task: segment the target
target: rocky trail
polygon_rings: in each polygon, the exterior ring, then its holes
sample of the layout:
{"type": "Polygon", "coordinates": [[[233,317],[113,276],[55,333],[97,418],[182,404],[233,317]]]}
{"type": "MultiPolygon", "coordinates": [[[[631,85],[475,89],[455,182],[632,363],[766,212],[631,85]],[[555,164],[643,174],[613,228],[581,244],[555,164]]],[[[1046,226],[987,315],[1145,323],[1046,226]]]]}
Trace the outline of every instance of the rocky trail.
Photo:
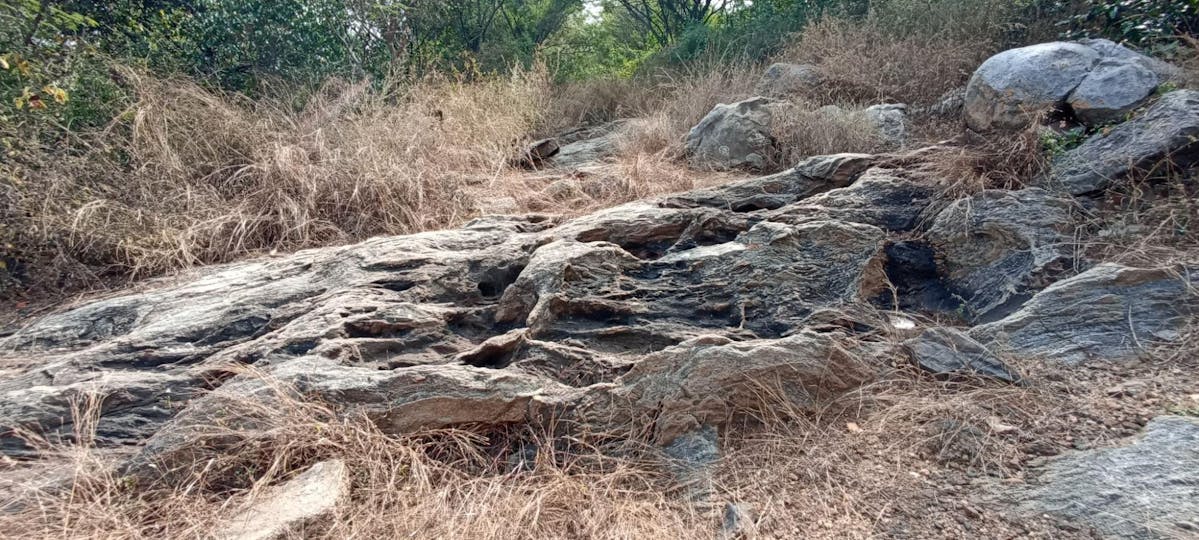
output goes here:
{"type": "MultiPolygon", "coordinates": [[[[1167,87],[1168,68],[1108,42],[1046,44],[1002,53],[981,66],[961,100],[967,125],[981,133],[1027,126],[1026,111],[1055,105],[1083,126],[1105,126],[1077,146],[1053,157],[1049,173],[1017,189],[966,190],[923,164],[955,144],[876,155],[844,154],[812,157],[783,172],[627,204],[571,219],[548,215],[491,215],[450,230],[387,238],[208,268],[195,275],[76,305],[23,325],[0,340],[0,447],[8,477],[50,458],[45,449],[78,436],[80,402],[96,395],[93,445],[116,456],[121,474],[154,482],[180,482],[206,456],[237,445],[227,430],[253,433],[253,419],[233,415],[238,403],[296,397],[328,404],[346,415],[363,415],[389,435],[453,427],[564,426],[566,431],[642,440],[689,465],[678,476],[701,475],[719,459],[720,438],[765,406],[818,415],[842,395],[868,395],[896,371],[932,381],[965,381],[989,389],[1051,387],[1061,372],[1101,370],[1103,399],[1158,396],[1137,405],[1131,421],[1094,412],[1099,424],[1121,426],[1096,446],[1017,457],[1020,482],[994,475],[912,498],[957,509],[967,518],[957,531],[880,525],[871,535],[897,537],[1004,536],[978,530],[1001,515],[1011,538],[1022,534],[1013,523],[1049,519],[1023,534],[1141,538],[1199,538],[1199,401],[1194,351],[1167,353],[1192,341],[1199,304],[1199,267],[1192,256],[1154,266],[1096,260],[1085,247],[1110,233],[1095,226],[1104,191],[1168,159],[1180,169],[1199,157],[1199,92],[1167,87]]],[[[692,132],[691,156],[733,167],[769,162],[769,97],[719,108],[692,132]]],[[[604,157],[612,128],[541,143],[529,154],[551,171],[585,166],[604,157]]],[[[271,538],[313,514],[275,509],[283,524],[233,527],[232,538],[271,538]]],[[[335,465],[296,478],[346,490],[335,465]]],[[[725,534],[749,534],[737,507],[728,507],[725,534]]],[[[873,113],[885,127],[908,113],[894,106],[873,113]]],[[[1001,422],[988,436],[1018,437],[1001,422]]],[[[20,492],[24,481],[11,481],[5,495],[20,492]]],[[[21,511],[18,496],[0,512],[21,511]]]]}

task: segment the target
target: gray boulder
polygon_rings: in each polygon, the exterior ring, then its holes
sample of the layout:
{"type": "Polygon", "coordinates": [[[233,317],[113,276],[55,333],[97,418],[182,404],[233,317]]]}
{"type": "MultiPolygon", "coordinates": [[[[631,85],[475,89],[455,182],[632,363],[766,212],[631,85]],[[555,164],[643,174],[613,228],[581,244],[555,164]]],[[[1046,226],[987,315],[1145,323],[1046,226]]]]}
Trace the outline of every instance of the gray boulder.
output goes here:
{"type": "Polygon", "coordinates": [[[1078,527],[1091,528],[1102,538],[1138,540],[1194,538],[1199,530],[1199,417],[1163,416],[1150,421],[1139,440],[1122,446],[1076,453],[1056,459],[1044,466],[1031,485],[1005,488],[1000,495],[1004,504],[1015,504],[1019,511],[1031,516],[1051,515],[1078,527]]]}
{"type": "Polygon", "coordinates": [[[758,95],[773,97],[784,97],[809,90],[820,85],[823,81],[823,77],[818,68],[812,65],[784,63],[774,63],[766,70],[759,82],[754,93],[758,95]]]}
{"type": "Polygon", "coordinates": [[[721,169],[747,168],[758,170],[765,169],[776,160],[777,151],[772,133],[774,114],[773,110],[778,103],[763,97],[755,97],[744,101],[730,104],[719,104],[688,133],[685,139],[685,149],[691,163],[697,167],[721,169]]]}
{"type": "Polygon", "coordinates": [[[903,146],[908,140],[907,113],[907,106],[903,104],[881,104],[869,107],[863,111],[864,116],[877,131],[882,140],[891,146],[896,147],[903,146]]]}
{"type": "Polygon", "coordinates": [[[1053,274],[1054,265],[1068,260],[1076,222],[1074,215],[1076,205],[1070,200],[1038,188],[1029,188],[1018,191],[986,190],[974,196],[953,202],[936,216],[926,234],[927,241],[938,254],[943,281],[965,304],[965,315],[973,321],[993,320],[1009,313],[1043,286],[1053,274]]]}
{"type": "Polygon", "coordinates": [[[1101,60],[1074,90],[1070,94],[1067,101],[1079,121],[1088,126],[1094,126],[1123,121],[1126,115],[1145,102],[1163,81],[1159,75],[1140,64],[1123,60],[1109,58],[1101,60]]]}
{"type": "Polygon", "coordinates": [[[1167,93],[1138,117],[1091,137],[1080,146],[1054,158],[1051,165],[1051,174],[1043,183],[1048,187],[1079,195],[1101,192],[1117,181],[1132,174],[1149,172],[1162,167],[1186,167],[1199,161],[1199,92],[1191,90],[1180,90],[1167,93]]]}
{"type": "Polygon", "coordinates": [[[1089,361],[1116,361],[1139,358],[1149,353],[1153,346],[1181,340],[1183,330],[1199,313],[1199,275],[1190,267],[1133,268],[1116,264],[1102,264],[1077,276],[1054,284],[1037,294],[1018,311],[1001,320],[975,327],[968,333],[972,338],[990,347],[1026,357],[1039,357],[1066,363],[1079,363],[1089,361]]]}
{"type": "Polygon", "coordinates": [[[1144,103],[1159,85],[1167,81],[1173,72],[1167,66],[1107,40],[1085,40],[1080,42],[1052,42],[1004,51],[985,61],[973,75],[967,87],[964,110],[968,127],[976,131],[986,131],[994,129],[1019,129],[1028,125],[1033,115],[1046,110],[1063,110],[1068,106],[1080,120],[1091,126],[1117,120],[1144,103]]]}
{"type": "Polygon", "coordinates": [[[1021,378],[993,353],[984,346],[960,331],[948,328],[929,328],[916,337],[905,341],[904,345],[916,366],[933,375],[949,377],[985,377],[1011,383],[1018,382],[1021,378]]]}

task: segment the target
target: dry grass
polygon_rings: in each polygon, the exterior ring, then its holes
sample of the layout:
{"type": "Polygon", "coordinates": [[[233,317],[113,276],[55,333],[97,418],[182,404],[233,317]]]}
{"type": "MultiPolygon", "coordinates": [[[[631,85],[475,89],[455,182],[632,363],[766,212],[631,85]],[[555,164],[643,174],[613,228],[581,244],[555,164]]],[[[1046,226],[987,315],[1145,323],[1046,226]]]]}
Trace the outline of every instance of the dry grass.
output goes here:
{"type": "Polygon", "coordinates": [[[963,85],[979,64],[994,52],[992,45],[983,40],[957,40],[937,35],[920,35],[894,36],[876,24],[865,24],[837,19],[825,19],[808,28],[797,42],[780,56],[782,60],[817,65],[826,79],[826,83],[819,85],[808,98],[821,103],[856,102],[878,103],[899,102],[915,106],[932,104],[948,91],[963,85]]]}
{"type": "Polygon", "coordinates": [[[624,155],[631,156],[638,154],[659,155],[674,159],[682,158],[683,139],[690,130],[718,104],[737,102],[751,97],[758,78],[756,70],[749,66],[697,66],[682,74],[660,73],[645,82],[655,88],[652,99],[642,102],[637,109],[640,122],[626,131],[620,144],[624,155]]]}
{"type": "Polygon", "coordinates": [[[779,155],[777,168],[784,169],[791,166],[807,157],[840,153],[875,153],[886,149],[888,145],[875,128],[860,111],[824,111],[801,105],[785,109],[774,118],[779,155]]]}
{"type": "MultiPolygon", "coordinates": [[[[79,133],[36,163],[0,163],[5,182],[0,182],[0,254],[3,294],[50,296],[163,273],[265,253],[347,243],[371,237],[455,226],[481,213],[534,211],[573,214],[647,196],[703,186],[728,177],[689,174],[681,168],[683,136],[715,105],[752,97],[761,69],[746,65],[695,65],[681,72],[660,71],[632,80],[597,81],[554,87],[540,66],[505,77],[464,82],[435,76],[416,82],[369,85],[333,80],[297,111],[294,96],[284,90],[254,102],[241,96],[217,94],[186,80],[161,80],[121,67],[119,77],[137,100],[101,133],[79,133]],[[618,141],[619,157],[598,180],[558,184],[512,169],[510,161],[523,142],[565,128],[635,116],[618,141]],[[33,293],[9,287],[14,276],[33,293]]],[[[822,21],[805,32],[783,59],[818,63],[831,79],[820,95],[797,97],[797,111],[780,119],[778,170],[808,155],[879,149],[878,142],[862,123],[805,112],[833,103],[849,108],[890,100],[926,103],[963,80],[987,52],[987,45],[922,34],[899,38],[877,18],[866,22],[822,21]]]]}
{"type": "Polygon", "coordinates": [[[723,458],[713,470],[713,489],[707,500],[693,500],[673,482],[657,451],[636,441],[618,441],[619,447],[587,446],[588,438],[521,428],[481,431],[449,430],[398,437],[381,433],[367,418],[341,415],[327,405],[289,398],[243,403],[233,408],[243,429],[213,427],[208,435],[236,441],[219,452],[197,455],[195,463],[169,482],[136,484],[114,472],[112,460],[88,447],[95,403],[80,403],[80,443],[49,450],[47,470],[59,470],[65,489],[47,488],[5,492],[0,529],[12,538],[204,538],[219,519],[231,517],[269,487],[324,459],[343,459],[352,474],[350,502],[304,531],[304,538],[718,538],[724,503],[735,502],[750,510],[749,538],[867,538],[902,533],[921,538],[959,538],[964,536],[1068,538],[1085,534],[1054,529],[1053,525],[988,511],[980,496],[1003,479],[1018,479],[1037,456],[1116,443],[1165,410],[1199,405],[1183,402],[1195,383],[1195,355],[1129,366],[1055,367],[1029,361],[1015,363],[1028,379],[1026,386],[1008,386],[980,381],[935,382],[901,364],[874,383],[834,400],[817,412],[794,409],[763,386],[757,415],[723,433],[723,458]],[[1108,387],[1137,380],[1152,391],[1134,395],[1112,394],[1108,387]]]}
{"type": "Polygon", "coordinates": [[[469,83],[431,77],[413,85],[376,87],[332,81],[299,112],[267,99],[253,102],[239,96],[215,94],[185,80],[160,80],[126,69],[123,78],[136,91],[137,103],[104,133],[90,134],[86,154],[16,171],[27,178],[6,193],[20,211],[9,225],[30,231],[20,239],[30,259],[69,258],[105,271],[137,277],[274,250],[290,250],[348,242],[383,234],[400,234],[454,225],[475,215],[476,201],[462,196],[464,186],[484,182],[505,170],[514,148],[540,125],[550,89],[544,71],[516,72],[512,77],[469,83]]]}
{"type": "Polygon", "coordinates": [[[888,165],[903,168],[906,173],[933,181],[945,186],[948,190],[943,200],[950,200],[988,189],[1019,190],[1047,171],[1048,163],[1038,129],[1033,127],[1001,137],[983,137],[966,132],[959,127],[960,135],[948,143],[926,147],[909,154],[893,156],[888,165]]]}
{"type": "Polygon", "coordinates": [[[1129,265],[1154,267],[1170,264],[1199,265],[1199,185],[1187,173],[1171,172],[1163,178],[1147,179],[1136,179],[1122,183],[1108,192],[1104,201],[1095,212],[1092,222],[1087,224],[1088,242],[1082,247],[1091,259],[1118,262],[1129,265]]]}

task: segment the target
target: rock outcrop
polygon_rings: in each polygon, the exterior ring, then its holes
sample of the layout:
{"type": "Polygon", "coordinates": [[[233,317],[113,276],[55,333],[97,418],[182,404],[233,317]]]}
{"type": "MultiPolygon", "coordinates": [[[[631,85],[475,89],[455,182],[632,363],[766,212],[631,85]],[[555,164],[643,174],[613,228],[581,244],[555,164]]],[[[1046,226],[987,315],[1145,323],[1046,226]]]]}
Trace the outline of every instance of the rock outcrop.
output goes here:
{"type": "Polygon", "coordinates": [[[1146,426],[1140,439],[1119,447],[1080,452],[1053,460],[1037,475],[1032,485],[1005,489],[1001,495],[1006,501],[1015,500],[1022,511],[1032,516],[1051,515],[1076,527],[1092,528],[1100,537],[1122,539],[1169,539],[1194,537],[1199,531],[1199,496],[1196,492],[1199,481],[1199,419],[1193,417],[1165,416],[1155,419],[1146,426]]]}
{"type": "Polygon", "coordinates": [[[1093,126],[1123,119],[1124,115],[1142,105],[1173,73],[1169,66],[1106,40],[1086,40],[1078,42],[1053,42],[1008,50],[991,57],[979,67],[969,82],[964,107],[967,126],[977,131],[1018,129],[1027,126],[1035,114],[1050,111],[1072,115],[1087,125],[1093,126]]]}
{"type": "Polygon", "coordinates": [[[1018,311],[1001,320],[975,327],[969,332],[971,337],[998,350],[1026,357],[1040,357],[1059,362],[1116,361],[1138,358],[1148,354],[1155,345],[1177,341],[1186,327],[1199,316],[1199,275],[1194,268],[1182,266],[1151,269],[1132,268],[1116,264],[1102,264],[1077,276],[1056,283],[1037,294],[1018,311]]]}
{"type": "Polygon", "coordinates": [[[5,357],[30,367],[0,383],[0,449],[10,456],[31,456],[30,437],[55,440],[72,437],[74,404],[88,395],[98,395],[98,445],[140,449],[125,470],[166,473],[227,442],[212,426],[227,426],[239,401],[280,399],[279,388],[365,416],[390,433],[468,424],[532,423],[570,416],[581,422],[613,421],[615,410],[657,419],[658,439],[665,443],[693,423],[717,425],[748,405],[747,374],[784,385],[801,407],[870,379],[872,368],[850,356],[852,327],[833,333],[805,330],[822,310],[861,303],[880,293],[886,230],[865,220],[847,219],[865,198],[830,196],[828,213],[789,221],[770,221],[770,211],[855,180],[873,158],[846,154],[802,163],[776,191],[755,178],[720,187],[719,197],[701,192],[622,206],[563,223],[536,216],[479,219],[458,230],[370,240],[359,245],[301,252],[291,256],[210,268],[195,280],[102,300],[38,320],[0,342],[5,357]]]}
{"type": "Polygon", "coordinates": [[[1141,115],[1129,121],[1092,136],[1080,146],[1054,158],[1050,176],[1044,183],[1047,187],[1078,195],[1102,192],[1116,182],[1133,174],[1161,174],[1175,168],[1187,167],[1199,161],[1199,92],[1191,90],[1180,90],[1165,94],[1141,115]]]}

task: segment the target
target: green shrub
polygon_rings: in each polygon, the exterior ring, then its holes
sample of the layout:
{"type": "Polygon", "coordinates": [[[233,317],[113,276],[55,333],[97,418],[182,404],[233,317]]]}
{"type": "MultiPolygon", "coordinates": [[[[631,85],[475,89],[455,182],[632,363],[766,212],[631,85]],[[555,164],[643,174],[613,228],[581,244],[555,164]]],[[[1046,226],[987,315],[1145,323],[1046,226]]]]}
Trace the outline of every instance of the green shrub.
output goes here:
{"type": "Polygon", "coordinates": [[[1173,56],[1181,50],[1183,43],[1182,36],[1199,33],[1199,0],[1084,0],[1078,13],[1062,22],[1067,26],[1067,37],[1075,38],[1091,35],[1099,35],[1130,44],[1163,56],[1173,56]]]}

